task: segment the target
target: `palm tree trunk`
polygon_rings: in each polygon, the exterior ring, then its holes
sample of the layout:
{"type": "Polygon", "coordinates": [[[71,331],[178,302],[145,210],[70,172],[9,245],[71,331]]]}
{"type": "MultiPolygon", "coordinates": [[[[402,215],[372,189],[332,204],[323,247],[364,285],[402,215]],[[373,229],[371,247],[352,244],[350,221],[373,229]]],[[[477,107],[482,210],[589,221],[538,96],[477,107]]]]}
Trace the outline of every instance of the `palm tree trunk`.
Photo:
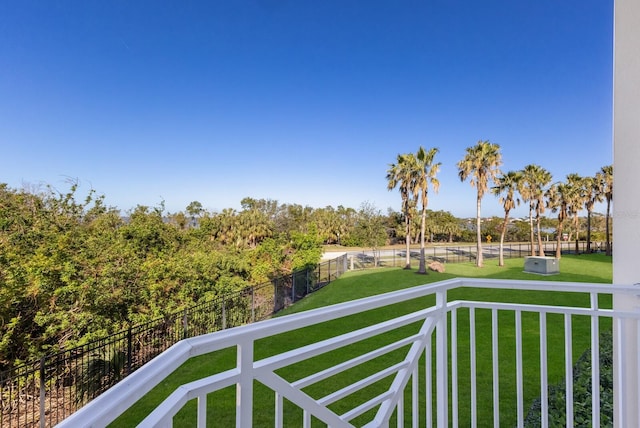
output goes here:
{"type": "Polygon", "coordinates": [[[542,246],[542,241],[540,225],[540,215],[538,212],[536,219],[537,232],[538,250],[538,255],[544,257],[545,255],[544,250],[542,246]]]}
{"type": "Polygon", "coordinates": [[[589,254],[591,253],[591,210],[587,210],[587,233],[586,237],[587,241],[586,248],[586,253],[589,254]]]}
{"type": "Polygon", "coordinates": [[[477,235],[477,248],[476,267],[483,267],[483,261],[481,231],[481,200],[480,195],[478,192],[477,203],[477,217],[476,221],[477,235]]]}
{"type": "Polygon", "coordinates": [[[426,220],[426,211],[424,205],[423,207],[421,217],[421,222],[420,245],[421,243],[420,252],[420,257],[419,268],[418,273],[423,274],[427,273],[426,269],[425,254],[425,242],[426,220]]]}
{"type": "Polygon", "coordinates": [[[575,238],[575,251],[576,255],[579,255],[579,220],[576,213],[574,218],[575,230],[576,235],[575,238]]]}
{"type": "Polygon", "coordinates": [[[556,252],[555,257],[558,259],[562,258],[561,257],[561,239],[563,232],[563,221],[559,220],[558,224],[556,242],[556,252]]]}
{"type": "Polygon", "coordinates": [[[506,232],[508,221],[508,211],[505,211],[505,215],[503,224],[501,232],[499,250],[499,265],[500,267],[504,266],[503,248],[504,244],[504,239],[506,232]]]}
{"type": "Polygon", "coordinates": [[[534,237],[533,218],[533,214],[531,206],[530,208],[529,214],[530,234],[530,246],[531,256],[535,256],[536,255],[534,243],[534,237]]]}
{"type": "Polygon", "coordinates": [[[411,236],[410,231],[410,218],[409,216],[405,216],[406,226],[406,254],[405,258],[406,260],[404,269],[411,270],[410,250],[411,236]]]}
{"type": "Polygon", "coordinates": [[[610,238],[610,224],[609,226],[610,220],[610,199],[607,198],[606,220],[606,255],[611,257],[612,253],[610,238]]]}

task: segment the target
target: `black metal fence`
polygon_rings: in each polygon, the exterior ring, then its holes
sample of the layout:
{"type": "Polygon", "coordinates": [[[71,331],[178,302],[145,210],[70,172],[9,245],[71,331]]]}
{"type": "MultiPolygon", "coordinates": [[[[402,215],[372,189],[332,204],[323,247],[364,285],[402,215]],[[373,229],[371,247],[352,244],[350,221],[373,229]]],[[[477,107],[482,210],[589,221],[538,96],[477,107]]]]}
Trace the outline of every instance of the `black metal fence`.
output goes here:
{"type": "Polygon", "coordinates": [[[39,360],[20,365],[0,374],[0,427],[45,427],[54,426],[88,402],[174,344],[182,339],[266,319],[291,304],[336,279],[347,270],[347,255],[342,256],[326,261],[311,269],[300,270],[276,279],[269,283],[247,288],[140,325],[132,326],[126,330],[75,348],[43,357],[39,360]]]}

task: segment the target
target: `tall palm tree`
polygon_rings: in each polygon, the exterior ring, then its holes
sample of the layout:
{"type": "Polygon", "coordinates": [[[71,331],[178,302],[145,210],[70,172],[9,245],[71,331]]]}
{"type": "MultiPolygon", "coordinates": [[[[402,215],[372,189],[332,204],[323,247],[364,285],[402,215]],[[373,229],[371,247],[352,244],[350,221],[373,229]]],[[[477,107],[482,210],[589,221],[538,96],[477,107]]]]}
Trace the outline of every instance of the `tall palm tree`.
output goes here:
{"type": "Polygon", "coordinates": [[[548,186],[552,178],[551,173],[539,165],[534,164],[526,165],[522,172],[521,186],[518,189],[524,201],[529,202],[529,214],[530,236],[531,255],[535,257],[536,253],[534,242],[533,212],[536,212],[536,226],[538,241],[538,249],[537,254],[544,257],[544,251],[542,247],[542,240],[540,228],[541,216],[545,209],[544,195],[546,186],[548,186]]]}
{"type": "Polygon", "coordinates": [[[584,177],[585,195],[585,207],[587,211],[587,237],[586,252],[591,254],[591,219],[595,203],[602,202],[604,196],[601,186],[602,181],[595,177],[584,177]]]}
{"type": "Polygon", "coordinates": [[[499,168],[502,163],[500,151],[500,145],[481,140],[475,146],[466,148],[466,155],[457,165],[459,172],[459,178],[464,181],[471,176],[470,182],[471,186],[476,188],[477,192],[476,209],[477,207],[476,226],[477,250],[476,267],[483,267],[481,227],[481,200],[487,190],[489,185],[489,181],[494,181],[500,172],[499,168]]]}
{"type": "Polygon", "coordinates": [[[584,206],[586,199],[585,179],[576,173],[567,175],[567,183],[572,186],[571,199],[569,202],[569,212],[573,217],[573,221],[575,232],[575,253],[579,255],[579,213],[584,206]]]}
{"type": "Polygon", "coordinates": [[[518,171],[510,171],[500,176],[495,181],[495,185],[491,190],[494,195],[498,196],[505,212],[504,218],[501,230],[499,249],[499,266],[504,266],[503,248],[505,236],[509,219],[509,212],[516,207],[520,203],[520,199],[515,196],[518,187],[522,178],[522,172],[518,171]]]}
{"type": "Polygon", "coordinates": [[[428,189],[430,183],[434,192],[438,192],[440,182],[436,177],[442,163],[434,163],[435,156],[438,152],[438,148],[432,148],[427,151],[421,145],[415,156],[416,159],[417,173],[414,192],[415,199],[421,201],[421,213],[420,252],[420,260],[418,273],[422,274],[426,274],[425,249],[426,217],[428,202],[428,189]]]}
{"type": "Polygon", "coordinates": [[[601,189],[607,204],[606,211],[606,256],[612,256],[610,236],[610,212],[611,202],[613,198],[613,168],[612,164],[607,166],[603,166],[598,174],[598,176],[601,182],[601,189]]]}
{"type": "Polygon", "coordinates": [[[558,225],[556,231],[556,258],[561,258],[561,241],[563,233],[564,223],[569,213],[569,205],[573,197],[572,192],[576,190],[569,183],[555,183],[546,191],[547,203],[547,207],[558,214],[558,225]]]}
{"type": "Polygon", "coordinates": [[[416,163],[414,154],[398,154],[396,163],[389,166],[386,177],[388,184],[388,190],[392,190],[398,186],[401,196],[402,202],[402,212],[404,216],[405,227],[406,237],[405,235],[406,248],[406,252],[405,256],[406,260],[404,269],[411,269],[410,249],[411,239],[411,229],[412,215],[415,203],[410,197],[414,194],[416,163]]]}

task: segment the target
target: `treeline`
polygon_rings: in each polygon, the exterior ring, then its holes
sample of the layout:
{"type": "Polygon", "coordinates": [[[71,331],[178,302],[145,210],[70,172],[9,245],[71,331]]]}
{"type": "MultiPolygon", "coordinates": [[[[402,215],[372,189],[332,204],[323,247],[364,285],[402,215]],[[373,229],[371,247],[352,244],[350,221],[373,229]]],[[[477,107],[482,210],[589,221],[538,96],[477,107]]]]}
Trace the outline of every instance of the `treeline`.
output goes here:
{"type": "MultiPolygon", "coordinates": [[[[587,214],[586,240],[587,252],[591,252],[593,211],[596,203],[606,201],[605,234],[607,255],[611,255],[610,211],[613,198],[613,165],[604,166],[592,176],[581,176],[576,173],[567,174],[566,180],[554,181],[551,172],[536,164],[530,164],[519,170],[501,171],[502,157],[500,146],[487,140],[480,140],[474,145],[466,148],[464,157],[456,164],[460,181],[468,181],[476,191],[475,239],[477,246],[476,266],[483,267],[483,222],[481,211],[483,197],[489,192],[498,197],[504,213],[500,234],[499,265],[503,267],[503,244],[510,227],[510,213],[521,201],[529,206],[529,239],[532,255],[544,256],[542,223],[546,209],[557,214],[555,235],[556,243],[556,257],[561,258],[560,241],[565,238],[565,227],[572,223],[576,238],[576,252],[578,252],[578,238],[580,231],[580,212],[584,210],[587,214]],[[537,240],[537,249],[533,244],[537,240]]],[[[425,247],[429,217],[427,209],[430,191],[438,193],[440,183],[437,177],[442,163],[434,161],[439,149],[433,148],[427,150],[420,146],[416,153],[398,154],[395,163],[390,164],[386,176],[388,190],[399,189],[402,202],[402,216],[404,220],[406,244],[406,269],[410,269],[409,249],[412,225],[416,217],[420,216],[420,264],[419,273],[424,273],[425,247]]]]}
{"type": "Polygon", "coordinates": [[[125,214],[104,204],[104,198],[92,192],[80,199],[76,185],[72,184],[68,192],[62,193],[50,187],[37,190],[16,190],[0,183],[0,369],[63,348],[69,348],[231,291],[268,281],[275,276],[317,263],[321,256],[321,239],[313,223],[300,221],[305,210],[290,209],[285,216],[270,218],[268,212],[250,204],[240,212],[229,210],[214,214],[206,213],[197,202],[191,203],[186,213],[167,214],[162,207],[139,206],[125,214]]]}
{"type": "MultiPolygon", "coordinates": [[[[274,200],[243,198],[240,210],[226,209],[220,212],[207,212],[197,200],[178,213],[166,212],[162,203],[158,207],[139,206],[126,213],[104,204],[104,197],[91,192],[82,197],[76,184],[70,183],[68,191],[61,192],[49,186],[36,189],[13,189],[0,183],[0,369],[64,348],[69,348],[223,294],[266,282],[291,271],[318,264],[323,244],[373,248],[405,241],[407,230],[403,214],[390,209],[384,214],[372,204],[365,202],[357,209],[340,206],[316,208],[294,204],[281,204],[274,200]]],[[[473,221],[457,218],[447,211],[427,211],[426,241],[447,242],[474,240],[473,221]]],[[[512,222],[506,240],[527,241],[529,230],[527,222],[512,222]]],[[[483,221],[483,236],[498,237],[501,222],[496,218],[483,221]]],[[[411,244],[419,242],[421,224],[419,216],[413,216],[408,232],[411,244]]],[[[602,229],[595,217],[594,230],[602,229]]],[[[556,227],[557,222],[549,221],[549,227],[556,227]]]]}

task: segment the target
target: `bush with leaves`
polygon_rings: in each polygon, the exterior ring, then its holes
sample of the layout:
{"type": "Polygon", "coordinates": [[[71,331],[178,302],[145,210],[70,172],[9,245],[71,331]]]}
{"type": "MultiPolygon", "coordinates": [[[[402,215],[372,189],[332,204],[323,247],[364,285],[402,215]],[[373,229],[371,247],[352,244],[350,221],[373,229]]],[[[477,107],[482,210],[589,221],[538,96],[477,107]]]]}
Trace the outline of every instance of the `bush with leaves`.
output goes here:
{"type": "MultiPolygon", "coordinates": [[[[573,367],[573,377],[574,427],[587,427],[592,426],[592,416],[591,349],[588,349],[582,354],[573,367]]],[[[613,343],[611,331],[604,331],[600,337],[600,348],[599,352],[600,372],[600,427],[613,426],[613,343]]],[[[548,401],[549,427],[566,427],[566,386],[564,381],[558,384],[549,386],[548,401]]],[[[541,421],[541,401],[538,397],[532,404],[526,417],[524,426],[533,428],[542,426],[541,421]]]]}

